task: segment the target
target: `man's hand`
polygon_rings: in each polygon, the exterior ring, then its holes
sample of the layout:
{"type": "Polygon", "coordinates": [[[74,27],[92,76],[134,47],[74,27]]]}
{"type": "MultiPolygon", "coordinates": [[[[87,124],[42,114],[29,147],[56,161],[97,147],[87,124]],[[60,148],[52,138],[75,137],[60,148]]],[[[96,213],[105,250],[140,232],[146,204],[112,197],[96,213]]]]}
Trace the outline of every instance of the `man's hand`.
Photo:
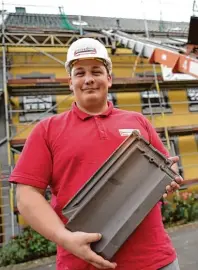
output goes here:
{"type": "Polygon", "coordinates": [[[90,245],[92,243],[100,240],[102,236],[100,235],[102,234],[94,233],[74,232],[73,232],[70,237],[69,242],[65,243],[65,248],[64,245],[62,246],[74,255],[79,258],[80,258],[85,261],[99,269],[115,269],[117,265],[106,260],[91,250],[90,245]]]}
{"type": "MultiPolygon", "coordinates": [[[[166,198],[168,193],[171,193],[175,191],[180,188],[181,183],[183,182],[183,178],[180,176],[176,176],[174,180],[175,181],[172,181],[170,185],[166,186],[166,193],[162,196],[165,198],[166,198]]],[[[173,162],[173,164],[171,168],[176,172],[177,172],[176,164],[179,160],[179,157],[177,156],[172,157],[168,158],[173,162]]]]}

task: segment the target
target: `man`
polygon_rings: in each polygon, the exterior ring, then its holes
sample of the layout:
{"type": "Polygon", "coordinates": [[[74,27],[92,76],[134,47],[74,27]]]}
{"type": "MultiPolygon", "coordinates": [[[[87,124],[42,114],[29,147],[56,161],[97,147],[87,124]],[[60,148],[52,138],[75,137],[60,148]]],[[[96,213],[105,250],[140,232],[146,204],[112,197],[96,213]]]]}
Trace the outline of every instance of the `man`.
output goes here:
{"type": "MultiPolygon", "coordinates": [[[[179,270],[175,251],[167,234],[164,229],[159,205],[157,204],[137,229],[128,239],[121,248],[111,262],[104,259],[90,249],[90,243],[97,241],[102,237],[99,233],[69,232],[65,227],[66,219],[62,216],[61,211],[64,206],[71,198],[96,171],[122,142],[126,137],[122,135],[121,129],[139,129],[140,133],[155,147],[168,157],[168,154],[154,129],[146,118],[139,113],[126,111],[113,108],[112,103],[107,101],[108,88],[111,87],[112,81],[111,75],[112,69],[112,64],[105,47],[98,41],[88,38],[83,38],[74,42],[68,50],[66,66],[70,76],[69,82],[71,90],[74,94],[75,100],[71,110],[41,121],[36,126],[27,140],[19,160],[9,180],[17,184],[17,205],[20,212],[31,226],[38,232],[58,245],[57,264],[57,270],[113,269],[124,270],[155,270],[159,269],[170,270],[179,270]],[[51,207],[43,196],[48,184],[51,188],[52,194],[51,207]]],[[[178,176],[166,189],[168,193],[179,188],[178,184],[183,180],[178,176]]],[[[179,158],[173,157],[173,162],[177,162],[179,158]]]]}

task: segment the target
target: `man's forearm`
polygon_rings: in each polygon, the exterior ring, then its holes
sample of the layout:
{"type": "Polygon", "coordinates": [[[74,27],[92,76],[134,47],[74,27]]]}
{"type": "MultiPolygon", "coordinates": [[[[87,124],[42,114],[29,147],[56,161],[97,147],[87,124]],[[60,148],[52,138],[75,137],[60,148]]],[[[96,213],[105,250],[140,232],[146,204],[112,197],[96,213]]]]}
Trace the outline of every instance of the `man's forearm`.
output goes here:
{"type": "Polygon", "coordinates": [[[66,239],[68,233],[68,240],[71,234],[72,233],[65,229],[64,225],[61,220],[46,200],[42,194],[38,192],[38,190],[32,187],[23,185],[19,185],[17,188],[17,206],[19,211],[29,225],[35,230],[48,239],[54,242],[59,245],[63,246],[63,239],[66,239]]]}

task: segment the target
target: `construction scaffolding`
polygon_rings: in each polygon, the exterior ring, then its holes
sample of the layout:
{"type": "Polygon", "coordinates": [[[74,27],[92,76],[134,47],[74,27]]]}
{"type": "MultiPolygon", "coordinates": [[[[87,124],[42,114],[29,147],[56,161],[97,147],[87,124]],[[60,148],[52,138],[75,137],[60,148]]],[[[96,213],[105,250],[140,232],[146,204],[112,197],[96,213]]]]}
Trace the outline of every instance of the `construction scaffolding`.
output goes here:
{"type": "Polygon", "coordinates": [[[49,15],[50,26],[47,25],[46,13],[44,18],[40,15],[26,13],[22,7],[14,13],[9,14],[3,4],[1,13],[2,19],[0,38],[1,45],[2,67],[0,71],[2,76],[0,98],[4,103],[4,111],[0,117],[0,124],[5,127],[5,132],[0,138],[0,151],[6,148],[7,157],[2,162],[2,172],[0,176],[0,217],[6,216],[6,220],[1,217],[0,222],[0,243],[5,242],[20,231],[26,225],[15,208],[14,186],[8,184],[9,175],[17,161],[22,150],[27,137],[36,123],[44,118],[70,109],[73,97],[69,89],[67,76],[64,65],[67,50],[70,44],[83,36],[96,38],[105,45],[113,61],[113,85],[109,92],[109,99],[113,102],[114,106],[122,109],[133,110],[144,114],[154,125],[171,154],[180,156],[179,170],[186,180],[182,188],[194,189],[198,184],[198,97],[198,86],[197,61],[195,55],[191,54],[187,56],[183,40],[187,35],[186,30],[180,32],[166,29],[163,21],[163,30],[158,31],[154,29],[150,32],[158,41],[146,38],[144,29],[136,30],[118,31],[122,22],[117,20],[112,22],[116,29],[112,31],[107,26],[105,31],[99,26],[84,26],[89,18],[81,16],[67,17],[62,9],[59,15],[49,15]],[[171,67],[174,71],[183,72],[197,77],[197,79],[177,80],[164,80],[163,73],[163,65],[171,67]],[[14,25],[15,17],[20,21],[19,25],[14,25]],[[172,36],[172,40],[167,41],[167,36],[172,36]],[[32,25],[27,25],[27,21],[31,21],[32,25]],[[32,19],[36,18],[34,25],[32,19]],[[131,36],[133,31],[136,36],[131,36]],[[162,43],[158,42],[161,37],[162,43]]]}

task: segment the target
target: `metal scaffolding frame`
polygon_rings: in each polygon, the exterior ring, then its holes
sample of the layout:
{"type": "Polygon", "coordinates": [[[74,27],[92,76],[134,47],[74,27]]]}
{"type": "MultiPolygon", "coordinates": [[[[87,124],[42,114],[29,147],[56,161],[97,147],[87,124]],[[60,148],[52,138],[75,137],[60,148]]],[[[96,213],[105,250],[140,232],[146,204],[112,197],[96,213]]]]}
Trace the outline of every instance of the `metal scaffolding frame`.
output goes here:
{"type": "MultiPolygon", "coordinates": [[[[13,96],[24,96],[30,93],[36,95],[45,93],[52,95],[59,94],[61,95],[70,94],[67,79],[42,79],[36,80],[7,79],[7,67],[8,65],[6,59],[9,54],[9,47],[28,47],[33,49],[37,53],[44,55],[57,63],[57,65],[63,65],[65,63],[50,53],[46,52],[43,48],[50,47],[64,48],[68,46],[74,41],[82,37],[74,31],[62,31],[52,33],[48,33],[42,29],[34,28],[23,31],[23,29],[18,27],[13,27],[5,28],[4,19],[4,7],[2,4],[2,31],[0,34],[0,41],[2,46],[3,64],[3,72],[4,90],[5,104],[6,126],[6,131],[9,151],[11,148],[10,141],[12,141],[10,137],[9,122],[9,93],[13,96]]],[[[112,33],[108,31],[103,31],[100,33],[94,33],[86,34],[87,37],[93,37],[99,40],[107,47],[112,48],[116,40],[129,47],[140,56],[144,56],[148,57],[149,51],[152,55],[153,47],[154,45],[149,43],[151,42],[146,39],[138,40],[133,40],[130,36],[125,33],[121,32],[112,33]]],[[[151,79],[131,78],[114,78],[112,88],[110,89],[110,93],[123,92],[143,91],[156,88],[156,78],[151,79]]],[[[195,87],[198,81],[182,81],[178,86],[178,83],[174,81],[170,82],[159,80],[158,84],[160,89],[174,89],[176,85],[178,90],[185,87],[195,87]]],[[[11,156],[8,161],[11,166],[11,156]]],[[[133,76],[135,72],[133,68],[133,76]]],[[[164,49],[168,51],[167,47],[164,49]]],[[[5,142],[5,138],[2,142],[5,142]]]]}
{"type": "MultiPolygon", "coordinates": [[[[0,40],[2,53],[3,77],[3,89],[5,106],[6,132],[6,138],[0,141],[0,144],[7,142],[8,156],[8,165],[12,170],[12,153],[16,153],[19,154],[24,144],[25,140],[15,140],[11,134],[9,119],[9,96],[24,96],[29,94],[34,95],[46,94],[55,95],[68,95],[71,93],[69,89],[67,78],[45,79],[7,79],[7,70],[8,66],[7,59],[9,55],[9,46],[13,48],[19,47],[21,48],[28,47],[37,53],[44,55],[56,62],[56,65],[64,65],[64,62],[59,59],[52,54],[45,51],[45,48],[50,47],[50,48],[55,47],[61,49],[69,46],[74,41],[82,37],[80,35],[74,32],[64,31],[57,33],[47,33],[39,29],[33,29],[29,32],[20,30],[20,32],[13,28],[6,29],[4,22],[4,5],[2,5],[2,31],[0,34],[0,40]]],[[[198,83],[198,80],[181,81],[179,85],[177,81],[166,81],[160,80],[156,81],[156,71],[154,78],[143,79],[139,78],[114,78],[112,87],[109,93],[132,92],[151,90],[156,88],[174,90],[175,88],[180,89],[187,87],[197,87],[198,83]]],[[[182,134],[189,134],[193,132],[198,132],[198,125],[191,126],[175,127],[160,128],[156,129],[160,133],[168,133],[169,135],[182,134]]],[[[121,37],[116,36],[115,33],[104,32],[102,33],[87,34],[86,37],[94,37],[103,43],[107,47],[111,49],[116,37],[119,42],[121,37]]],[[[146,52],[148,52],[142,44],[135,42],[137,43],[130,43],[133,50],[138,53],[139,57],[146,52]]],[[[13,208],[13,203],[14,199],[13,194],[13,185],[11,185],[10,194],[10,204],[13,208]]],[[[12,235],[14,235],[14,213],[11,211],[12,227],[12,235]]],[[[40,119],[30,122],[27,126],[18,133],[19,134],[40,119]]],[[[125,36],[122,40],[123,44],[129,44],[129,38],[125,36]]],[[[61,103],[57,103],[56,105],[47,110],[44,114],[50,112],[61,103]]],[[[135,69],[133,69],[133,76],[135,73],[135,69]]]]}
{"type": "MultiPolygon", "coordinates": [[[[74,41],[82,37],[81,36],[81,35],[73,33],[74,32],[66,33],[46,33],[37,33],[15,32],[4,32],[6,31],[0,33],[0,41],[2,44],[2,40],[4,36],[4,44],[7,46],[25,46],[27,45],[39,47],[67,47],[71,45],[74,41]]],[[[112,39],[109,37],[103,34],[97,33],[99,34],[91,34],[91,33],[86,35],[86,37],[93,37],[100,41],[102,43],[107,47],[111,47],[112,45],[112,39]]]]}

